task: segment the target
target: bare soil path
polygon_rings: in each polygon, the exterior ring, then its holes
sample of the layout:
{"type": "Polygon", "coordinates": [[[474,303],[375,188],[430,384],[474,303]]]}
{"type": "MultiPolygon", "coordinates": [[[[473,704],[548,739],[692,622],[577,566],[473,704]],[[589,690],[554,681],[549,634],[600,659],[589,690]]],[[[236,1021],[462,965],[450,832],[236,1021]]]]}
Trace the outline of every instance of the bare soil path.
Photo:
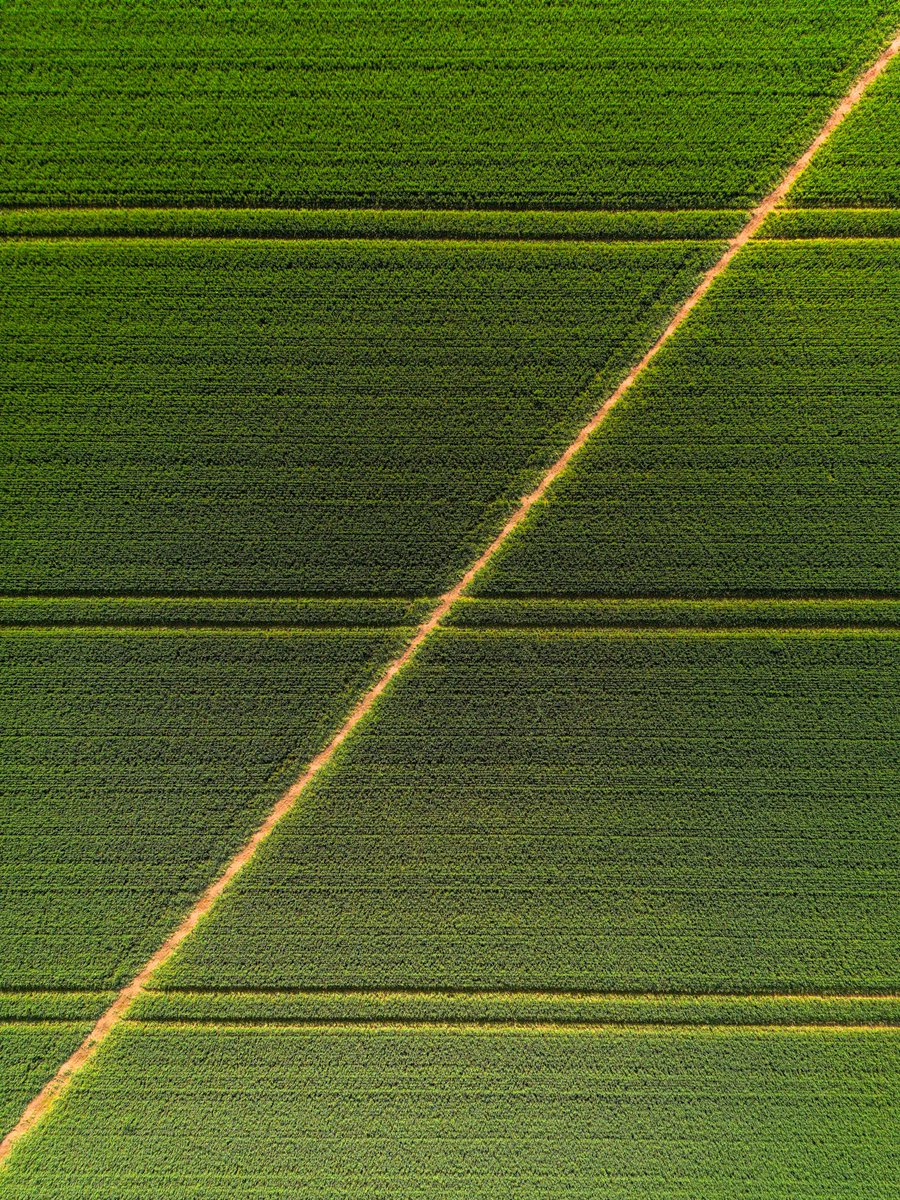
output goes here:
{"type": "Polygon", "coordinates": [[[359,701],[331,740],[312,760],[303,773],[281,797],[254,834],[135,977],[120,992],[77,1050],[68,1058],[24,1110],[19,1120],[0,1144],[0,1166],[5,1164],[15,1144],[41,1120],[53,1103],[96,1052],[158,970],[193,931],[287,813],[291,811],[311,781],[330,762],[341,745],[368,714],[394,677],[399,674],[446,616],[451,608],[572,462],[609,413],[685,321],[694,308],[785,196],[816,155],[900,50],[900,32],[875,61],[854,83],[801,156],[794,162],[780,182],[753,210],[747,222],[664,328],[659,337],[546,472],[534,490],[524,496],[499,533],[454,586],[442,595],[428,617],[420,624],[404,651],[389,664],[379,679],[359,701]]]}

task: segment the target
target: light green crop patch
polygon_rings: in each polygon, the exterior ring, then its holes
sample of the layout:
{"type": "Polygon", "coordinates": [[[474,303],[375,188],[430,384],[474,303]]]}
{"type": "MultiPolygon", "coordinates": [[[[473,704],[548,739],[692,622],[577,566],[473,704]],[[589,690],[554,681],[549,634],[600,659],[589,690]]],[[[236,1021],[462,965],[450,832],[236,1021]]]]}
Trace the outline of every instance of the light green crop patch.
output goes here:
{"type": "Polygon", "coordinates": [[[900,1097],[900,1034],[876,1030],[587,1030],[321,1029],[203,1030],[133,1025],[118,1030],[34,1133],[18,1144],[0,1181],[2,1200],[137,1200],[151,1189],[171,1200],[236,1200],[249,1194],[264,1200],[349,1200],[367,1195],[403,1200],[521,1200],[522,1196],[626,1200],[717,1200],[746,1194],[768,1200],[821,1200],[839,1178],[843,1195],[889,1200],[897,1172],[895,1113],[900,1097]]]}
{"type": "Polygon", "coordinates": [[[180,1025],[285,1024],[309,1022],[358,1024],[443,1022],[453,1025],[479,1022],[488,1025],[616,1025],[855,1026],[859,1025],[900,1026],[900,996],[711,995],[517,991],[366,991],[323,988],[319,990],[145,991],[126,1015],[129,1021],[171,1022],[180,1025]]]}
{"type": "MultiPolygon", "coordinates": [[[[796,240],[823,239],[900,239],[900,208],[787,208],[774,210],[765,221],[756,236],[760,239],[796,240]]],[[[895,247],[887,247],[890,253],[895,247]]]]}

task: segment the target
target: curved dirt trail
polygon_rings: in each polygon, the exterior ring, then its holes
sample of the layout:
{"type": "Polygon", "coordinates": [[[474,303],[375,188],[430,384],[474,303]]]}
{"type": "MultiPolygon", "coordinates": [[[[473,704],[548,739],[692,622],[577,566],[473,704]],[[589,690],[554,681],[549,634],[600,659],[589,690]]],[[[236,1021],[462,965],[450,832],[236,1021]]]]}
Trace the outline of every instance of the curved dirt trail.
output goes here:
{"type": "Polygon", "coordinates": [[[547,471],[533,491],[523,497],[498,534],[454,586],[442,595],[429,616],[420,624],[404,651],[388,665],[378,680],[358,702],[335,735],[273,807],[259,828],[196,902],[192,909],[136,976],[121,991],[76,1051],[63,1063],[52,1078],[28,1104],[16,1124],[0,1143],[0,1166],[4,1166],[15,1144],[39,1122],[53,1103],[117,1025],[154,974],[191,933],[285,815],[292,809],[303,792],[378,700],[393,678],[406,666],[464,592],[564,471],[617,403],[686,320],[688,315],[785,196],[818,152],[900,50],[900,32],[853,84],[800,157],[791,166],[778,185],[759,203],[740,232],[729,242],[725,251],[670,320],[656,341],[631,370],[547,471]]]}

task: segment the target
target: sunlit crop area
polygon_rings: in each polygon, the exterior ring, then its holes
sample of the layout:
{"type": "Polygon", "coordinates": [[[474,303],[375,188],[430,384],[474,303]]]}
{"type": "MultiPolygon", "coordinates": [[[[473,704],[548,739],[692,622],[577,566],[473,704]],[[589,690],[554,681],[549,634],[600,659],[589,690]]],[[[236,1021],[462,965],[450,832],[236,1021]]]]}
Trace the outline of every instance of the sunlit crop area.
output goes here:
{"type": "Polygon", "coordinates": [[[898,891],[900,323],[900,0],[444,0],[308,1],[8,0],[0,19],[0,1200],[896,1200],[900,1178],[900,895],[898,891]]]}

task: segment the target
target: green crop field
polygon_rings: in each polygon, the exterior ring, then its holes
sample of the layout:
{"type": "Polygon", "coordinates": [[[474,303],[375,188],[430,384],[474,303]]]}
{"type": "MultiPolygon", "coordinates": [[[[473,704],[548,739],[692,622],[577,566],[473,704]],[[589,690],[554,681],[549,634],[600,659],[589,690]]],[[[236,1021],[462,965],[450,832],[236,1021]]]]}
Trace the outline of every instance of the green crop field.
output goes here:
{"type": "Polygon", "coordinates": [[[95,626],[78,630],[5,627],[0,637],[4,665],[0,690],[4,750],[0,775],[4,795],[0,921],[0,989],[99,989],[122,985],[140,968],[195,898],[248,836],[305,758],[318,748],[369,675],[402,643],[404,631],[266,632],[139,628],[133,631],[95,626]]]}
{"type": "Polygon", "coordinates": [[[11,501],[0,521],[0,586],[6,591],[396,595],[434,595],[448,584],[575,432],[596,402],[592,392],[615,383],[718,251],[716,243],[619,244],[439,244],[381,242],[56,241],[0,245],[5,303],[0,321],[5,387],[0,475],[11,501]]]}
{"type": "Polygon", "coordinates": [[[648,0],[592,0],[536,5],[520,0],[459,4],[445,0],[293,5],[261,0],[237,8],[222,0],[187,7],[176,0],[59,0],[11,0],[1,10],[4,87],[0,124],[9,131],[0,154],[0,201],[5,204],[305,206],[681,208],[742,207],[768,189],[809,141],[856,72],[900,19],[897,0],[648,0]]]}
{"type": "Polygon", "coordinates": [[[759,1031],[610,1028],[558,1031],[414,1027],[405,1029],[164,1027],[128,1026],[63,1100],[0,1184],[3,1200],[125,1200],[148,1196],[313,1200],[369,1197],[537,1200],[546,1197],[623,1200],[727,1200],[746,1195],[768,1200],[886,1200],[895,1195],[897,1156],[894,1121],[900,1075],[900,1038],[878,1030],[759,1031]]]}
{"type": "Polygon", "coordinates": [[[341,0],[198,0],[6,0],[0,13],[0,1200],[896,1200],[900,1194],[900,482],[900,0],[341,0]]]}
{"type": "Polygon", "coordinates": [[[864,240],[848,242],[775,242],[751,246],[718,284],[677,340],[668,346],[608,420],[603,431],[524,528],[507,543],[478,586],[480,594],[665,595],[770,594],[796,597],[894,592],[900,579],[898,466],[900,462],[900,379],[893,367],[900,338],[900,243],[864,240]]]}
{"type": "Polygon", "coordinates": [[[792,202],[800,206],[819,207],[843,206],[851,210],[867,206],[883,209],[896,209],[900,204],[900,148],[894,135],[900,116],[900,74],[895,63],[875,85],[863,104],[852,114],[830,144],[826,146],[806,176],[799,181],[791,196],[792,202]]]}
{"type": "Polygon", "coordinates": [[[900,651],[897,635],[861,633],[504,633],[454,631],[431,643],[371,723],[276,833],[198,933],[156,977],[160,986],[187,989],[327,988],[848,993],[900,991],[894,952],[900,930],[896,907],[898,703],[891,693],[900,651]]]}

